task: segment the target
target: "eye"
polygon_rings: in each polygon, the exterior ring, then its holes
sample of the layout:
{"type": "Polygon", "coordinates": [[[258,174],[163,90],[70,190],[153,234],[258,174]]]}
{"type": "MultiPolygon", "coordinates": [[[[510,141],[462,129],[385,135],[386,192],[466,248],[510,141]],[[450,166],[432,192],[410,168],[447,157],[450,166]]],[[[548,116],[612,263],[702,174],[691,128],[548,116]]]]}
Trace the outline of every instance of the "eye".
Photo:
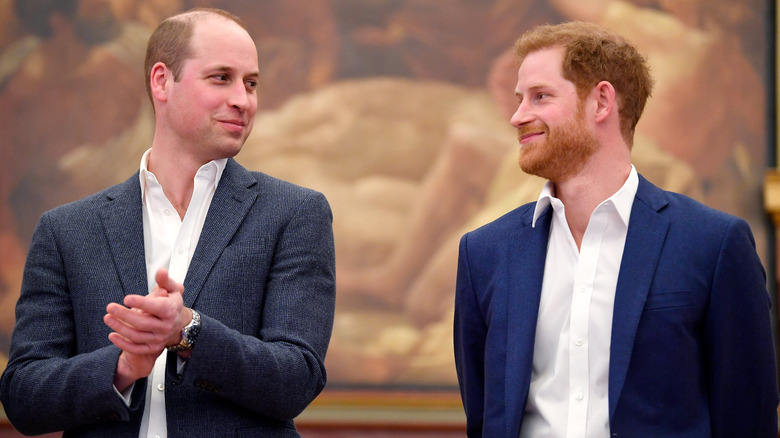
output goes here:
{"type": "Polygon", "coordinates": [[[219,73],[221,74],[216,74],[212,76],[216,81],[221,82],[226,82],[229,80],[229,76],[228,75],[224,73],[219,73]]]}
{"type": "Polygon", "coordinates": [[[542,100],[550,96],[548,93],[541,92],[536,95],[536,100],[542,100]]]}
{"type": "Polygon", "coordinates": [[[258,85],[258,81],[256,80],[247,80],[245,82],[247,90],[254,91],[257,89],[258,85]]]}

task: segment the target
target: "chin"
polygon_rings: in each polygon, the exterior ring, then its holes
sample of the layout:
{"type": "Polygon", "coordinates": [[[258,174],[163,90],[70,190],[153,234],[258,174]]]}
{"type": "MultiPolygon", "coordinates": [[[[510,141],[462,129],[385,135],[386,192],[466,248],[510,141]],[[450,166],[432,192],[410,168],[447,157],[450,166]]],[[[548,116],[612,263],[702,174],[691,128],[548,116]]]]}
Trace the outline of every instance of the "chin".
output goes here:
{"type": "Polygon", "coordinates": [[[241,151],[246,140],[247,139],[243,138],[232,142],[224,144],[219,148],[219,153],[221,156],[221,158],[231,158],[237,155],[241,151]]]}

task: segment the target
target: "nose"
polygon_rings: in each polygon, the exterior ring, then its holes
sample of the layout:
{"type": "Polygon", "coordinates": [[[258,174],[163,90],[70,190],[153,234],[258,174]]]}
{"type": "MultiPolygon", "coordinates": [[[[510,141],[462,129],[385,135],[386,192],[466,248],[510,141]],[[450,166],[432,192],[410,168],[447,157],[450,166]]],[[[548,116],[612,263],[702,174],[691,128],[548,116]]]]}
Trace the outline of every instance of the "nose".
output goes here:
{"type": "Polygon", "coordinates": [[[510,122],[513,127],[518,128],[523,125],[528,123],[533,120],[533,115],[529,110],[528,105],[525,101],[521,101],[518,106],[515,112],[511,117],[510,122]]]}
{"type": "Polygon", "coordinates": [[[247,89],[243,82],[236,82],[236,84],[231,87],[228,102],[229,106],[233,107],[242,111],[246,111],[250,109],[252,105],[253,99],[255,99],[255,95],[249,91],[247,89]]]}

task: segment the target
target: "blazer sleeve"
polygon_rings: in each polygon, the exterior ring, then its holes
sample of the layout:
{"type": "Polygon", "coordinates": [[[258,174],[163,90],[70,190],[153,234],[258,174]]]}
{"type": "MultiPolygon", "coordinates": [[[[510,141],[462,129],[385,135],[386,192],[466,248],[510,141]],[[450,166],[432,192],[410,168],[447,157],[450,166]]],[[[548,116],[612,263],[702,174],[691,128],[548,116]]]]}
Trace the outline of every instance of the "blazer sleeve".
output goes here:
{"type": "Polygon", "coordinates": [[[710,364],[709,393],[713,437],[749,436],[754,437],[776,437],[778,428],[777,417],[778,396],[775,357],[770,319],[770,301],[765,284],[765,273],[756,252],[753,237],[746,222],[742,219],[734,218],[727,230],[722,243],[713,280],[708,314],[705,323],[705,363],[710,364]]]}
{"type": "MultiPolygon", "coordinates": [[[[0,397],[10,422],[23,434],[38,434],[69,429],[98,421],[129,420],[131,410],[113,387],[113,378],[120,350],[104,339],[103,347],[80,353],[77,333],[96,329],[94,325],[103,325],[102,314],[90,315],[90,321],[76,321],[72,304],[63,255],[55,228],[51,224],[49,215],[45,214],[36,227],[25,267],[21,294],[16,306],[16,324],[12,337],[9,362],[0,382],[0,397]]],[[[137,410],[142,402],[142,390],[134,391],[132,409],[137,410]]],[[[143,389],[146,385],[142,382],[135,387],[143,389]]]]}
{"type": "Polygon", "coordinates": [[[462,398],[467,420],[467,437],[481,437],[482,433],[484,417],[485,386],[484,382],[486,327],[475,292],[469,264],[468,243],[468,233],[461,238],[457,271],[454,325],[454,346],[456,369],[462,398]]]}
{"type": "MultiPolygon", "coordinates": [[[[264,291],[259,336],[243,333],[208,315],[207,310],[202,313],[202,326],[194,349],[181,376],[184,386],[193,385],[199,389],[229,400],[247,409],[277,420],[290,420],[299,414],[324,388],[326,381],[324,361],[332,330],[335,307],[335,255],[332,225],[332,214],[327,201],[321,193],[309,191],[281,230],[274,249],[265,285],[246,285],[252,288],[264,291]]],[[[237,291],[221,291],[228,295],[237,291]]],[[[253,269],[250,265],[241,269],[253,269]]]]}

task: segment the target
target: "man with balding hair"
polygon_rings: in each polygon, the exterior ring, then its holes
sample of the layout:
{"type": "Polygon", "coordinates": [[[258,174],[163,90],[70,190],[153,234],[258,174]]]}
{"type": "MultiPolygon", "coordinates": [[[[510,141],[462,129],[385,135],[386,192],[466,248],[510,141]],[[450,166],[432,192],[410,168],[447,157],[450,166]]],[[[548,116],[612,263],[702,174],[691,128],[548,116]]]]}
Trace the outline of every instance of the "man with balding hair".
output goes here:
{"type": "Polygon", "coordinates": [[[331,210],[322,194],[255,172],[249,172],[233,160],[251,131],[257,106],[258,64],[256,46],[238,18],[217,9],[196,9],[164,20],[150,38],[145,65],[148,91],[155,110],[156,127],[151,148],[141,158],[140,171],[125,182],[84,199],[46,212],[39,221],[27,258],[8,365],[0,383],[0,396],[12,425],[28,435],[64,430],[69,437],[261,436],[298,437],[293,420],[322,390],[326,381],[324,360],[332,329],[335,300],[334,257],[331,210]]]}

